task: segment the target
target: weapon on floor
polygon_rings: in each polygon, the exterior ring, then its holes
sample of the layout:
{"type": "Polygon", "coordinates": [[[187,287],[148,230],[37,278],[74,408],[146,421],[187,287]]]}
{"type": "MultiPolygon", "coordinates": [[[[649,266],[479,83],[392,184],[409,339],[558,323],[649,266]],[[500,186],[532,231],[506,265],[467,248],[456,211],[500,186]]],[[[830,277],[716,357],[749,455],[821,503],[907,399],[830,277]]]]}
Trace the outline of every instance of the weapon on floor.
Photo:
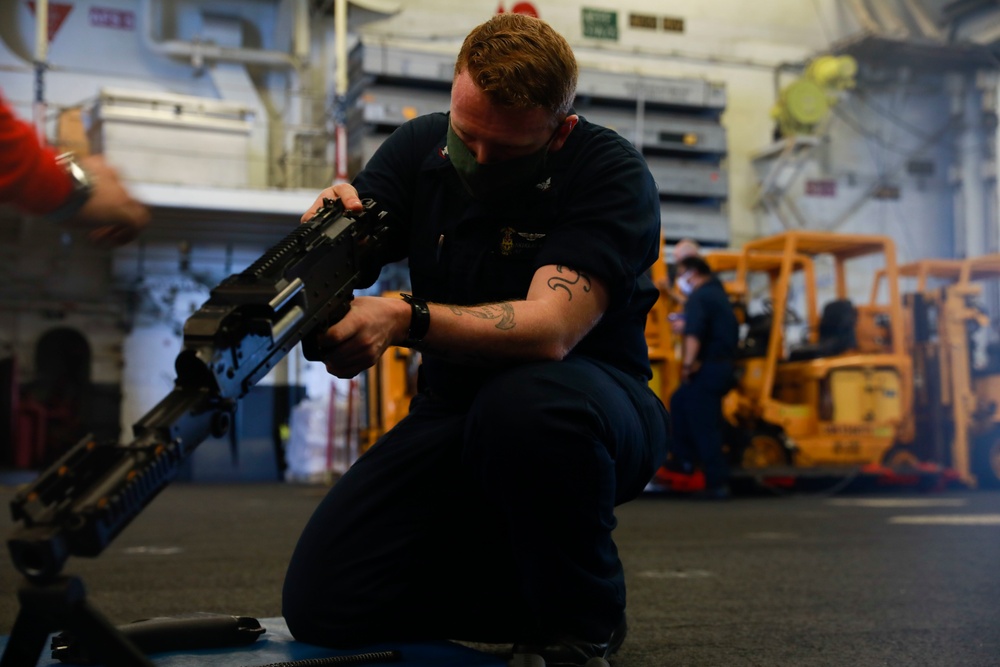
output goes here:
{"type": "Polygon", "coordinates": [[[19,523],[7,542],[14,565],[29,580],[20,592],[21,608],[0,666],[35,665],[49,631],[75,628],[93,635],[109,665],[149,665],[119,634],[86,602],[80,580],[59,575],[69,556],[97,556],[178,473],[184,460],[209,436],[221,437],[229,431],[237,402],[301,341],[307,359],[319,360],[316,335],[348,313],[354,290],[372,283],[389,255],[390,230],[386,214],[368,199],[360,212],[346,212],[339,201],[326,200],[314,217],[294,230],[241,273],[230,276],[212,291],[209,300],[185,322],[183,347],[175,362],[177,377],[173,390],[134,425],[134,440],[128,444],[102,443],[86,437],[10,501],[14,520],[19,523]],[[50,627],[57,622],[77,627],[50,627]]]}

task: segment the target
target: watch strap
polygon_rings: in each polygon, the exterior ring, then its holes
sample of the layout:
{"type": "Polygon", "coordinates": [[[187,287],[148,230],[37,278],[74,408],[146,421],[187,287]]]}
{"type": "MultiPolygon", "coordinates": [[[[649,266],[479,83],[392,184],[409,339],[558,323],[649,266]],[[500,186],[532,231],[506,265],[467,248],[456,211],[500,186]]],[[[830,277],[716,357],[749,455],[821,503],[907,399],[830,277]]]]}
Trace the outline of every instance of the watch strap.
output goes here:
{"type": "Polygon", "coordinates": [[[65,153],[57,157],[57,162],[64,170],[72,182],[72,190],[68,198],[55,210],[45,215],[46,220],[58,223],[64,222],[77,214],[90,198],[93,191],[93,185],[88,174],[76,161],[72,153],[65,153]]]}
{"type": "Polygon", "coordinates": [[[411,317],[406,339],[402,345],[406,347],[415,347],[421,342],[427,333],[430,325],[430,313],[426,300],[419,298],[407,293],[401,293],[401,298],[411,306],[411,317]]]}

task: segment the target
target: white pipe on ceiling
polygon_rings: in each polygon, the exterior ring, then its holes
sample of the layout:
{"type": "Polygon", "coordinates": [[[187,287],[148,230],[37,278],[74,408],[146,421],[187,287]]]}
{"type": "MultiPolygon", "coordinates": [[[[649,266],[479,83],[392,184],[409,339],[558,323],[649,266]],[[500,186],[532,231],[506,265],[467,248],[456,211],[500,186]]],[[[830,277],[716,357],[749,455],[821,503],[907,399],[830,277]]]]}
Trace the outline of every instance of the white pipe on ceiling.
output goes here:
{"type": "Polygon", "coordinates": [[[863,0],[846,0],[849,7],[863,31],[871,34],[880,35],[882,32],[882,28],[873,16],[866,5],[863,0]]]}
{"type": "Polygon", "coordinates": [[[143,41],[150,50],[162,56],[190,60],[194,66],[201,67],[205,61],[229,62],[280,68],[299,68],[302,64],[297,58],[290,54],[280,51],[224,47],[209,43],[174,40],[158,41],[154,34],[153,23],[154,0],[142,0],[140,4],[140,34],[143,41]]]}
{"type": "Polygon", "coordinates": [[[905,7],[910,17],[919,29],[923,36],[939,42],[944,40],[944,33],[934,20],[921,0],[902,0],[905,7]]]}
{"type": "Polygon", "coordinates": [[[910,30],[900,17],[897,8],[893,6],[886,0],[863,0],[867,5],[872,15],[881,27],[883,35],[889,37],[896,39],[905,39],[910,37],[910,30]]]}

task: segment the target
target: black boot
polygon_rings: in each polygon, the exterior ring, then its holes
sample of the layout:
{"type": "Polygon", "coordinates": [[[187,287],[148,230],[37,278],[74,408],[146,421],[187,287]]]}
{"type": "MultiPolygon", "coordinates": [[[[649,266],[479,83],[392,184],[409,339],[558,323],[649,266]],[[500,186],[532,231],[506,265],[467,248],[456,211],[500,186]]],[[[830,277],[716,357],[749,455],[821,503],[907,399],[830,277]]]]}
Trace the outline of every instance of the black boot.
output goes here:
{"type": "Polygon", "coordinates": [[[606,660],[621,647],[627,634],[627,625],[625,617],[612,633],[607,642],[596,643],[573,637],[563,637],[547,643],[534,643],[514,644],[513,651],[515,658],[510,664],[533,664],[530,659],[517,663],[517,656],[541,656],[546,667],[565,666],[584,666],[591,660],[597,658],[606,660]]]}

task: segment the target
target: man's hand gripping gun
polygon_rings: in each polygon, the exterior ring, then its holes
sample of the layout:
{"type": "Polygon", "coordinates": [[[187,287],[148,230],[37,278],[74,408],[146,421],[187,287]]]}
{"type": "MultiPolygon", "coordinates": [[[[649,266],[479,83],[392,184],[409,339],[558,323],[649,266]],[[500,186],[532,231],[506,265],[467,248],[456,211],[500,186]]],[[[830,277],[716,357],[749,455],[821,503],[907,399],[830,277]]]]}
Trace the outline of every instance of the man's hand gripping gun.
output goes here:
{"type": "Polygon", "coordinates": [[[301,341],[308,359],[318,360],[315,336],[347,314],[354,289],[372,284],[383,264],[390,230],[384,213],[369,199],[360,213],[345,212],[340,203],[328,200],[310,221],[299,226],[242,273],[230,276],[212,291],[209,300],[185,322],[183,347],[175,362],[177,376],[173,390],[134,425],[134,439],[130,444],[100,443],[86,437],[11,500],[13,519],[21,522],[7,542],[15,567],[30,579],[43,582],[58,575],[69,555],[96,557],[154,497],[175,478],[184,459],[208,436],[221,437],[229,431],[237,401],[301,341]]]}

